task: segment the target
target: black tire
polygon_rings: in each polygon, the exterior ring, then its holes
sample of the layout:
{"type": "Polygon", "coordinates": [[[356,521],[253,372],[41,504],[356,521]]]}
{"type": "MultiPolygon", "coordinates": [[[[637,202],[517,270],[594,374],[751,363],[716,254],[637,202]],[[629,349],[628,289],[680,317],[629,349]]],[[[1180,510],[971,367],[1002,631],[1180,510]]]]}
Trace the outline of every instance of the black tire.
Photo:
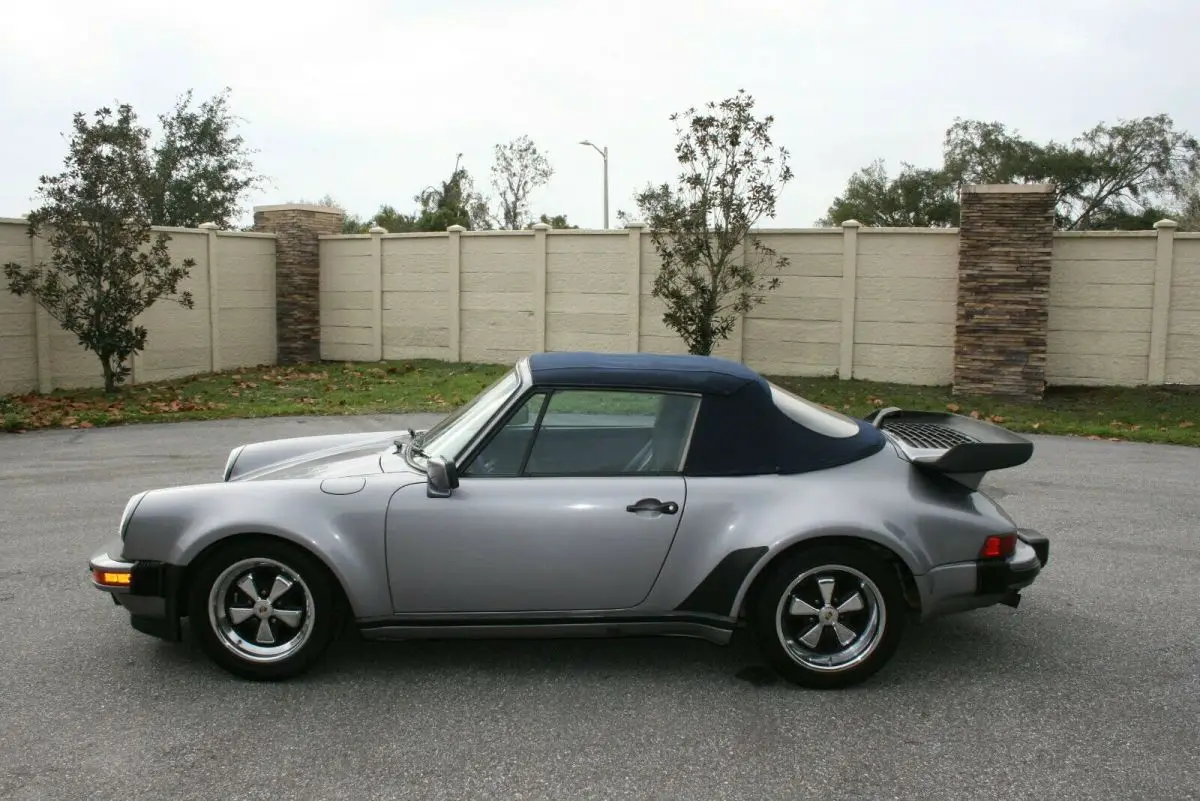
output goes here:
{"type": "Polygon", "coordinates": [[[317,663],[340,632],[345,615],[336,581],[327,568],[308,552],[296,546],[266,537],[237,538],[205,558],[189,581],[187,605],[191,625],[205,654],[223,669],[244,679],[274,681],[296,677],[317,663]],[[269,599],[279,574],[293,584],[275,599],[278,609],[269,599]],[[258,590],[259,601],[252,603],[242,586],[252,586],[258,590]],[[246,571],[251,575],[251,585],[238,585],[246,571]],[[254,642],[266,625],[270,637],[254,642]],[[251,614],[235,624],[249,610],[251,614]]]}
{"type": "Polygon", "coordinates": [[[795,552],[768,567],[748,609],[748,623],[760,652],[769,665],[786,680],[808,689],[839,689],[859,684],[873,675],[889,661],[901,641],[907,610],[899,578],[890,566],[863,547],[818,545],[795,552]],[[815,625],[821,627],[808,647],[800,638],[813,634],[815,625]],[[832,603],[825,603],[825,588],[833,589],[832,603]],[[835,578],[834,584],[821,586],[820,578],[835,578]],[[863,608],[857,610],[853,595],[858,595],[863,608]],[[848,631],[855,635],[853,639],[841,641],[848,631]],[[826,666],[815,665],[823,659],[830,661],[826,666]],[[798,614],[785,614],[785,606],[798,614]],[[845,664],[834,664],[839,657],[845,664]]]}

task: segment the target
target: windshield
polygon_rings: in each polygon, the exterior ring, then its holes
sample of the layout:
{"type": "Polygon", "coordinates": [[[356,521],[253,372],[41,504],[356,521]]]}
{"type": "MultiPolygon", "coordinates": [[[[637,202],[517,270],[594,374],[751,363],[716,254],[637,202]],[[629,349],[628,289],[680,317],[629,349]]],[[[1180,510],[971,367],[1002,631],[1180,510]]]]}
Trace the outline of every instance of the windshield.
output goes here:
{"type": "Polygon", "coordinates": [[[844,438],[856,435],[859,431],[859,424],[847,416],[821,405],[816,404],[768,382],[775,405],[789,418],[812,431],[831,437],[844,438]]]}
{"type": "Polygon", "coordinates": [[[414,442],[421,454],[412,454],[409,458],[441,456],[448,459],[456,459],[468,443],[495,414],[519,386],[519,378],[515,369],[509,371],[475,397],[472,401],[456,410],[418,437],[414,442]]]}

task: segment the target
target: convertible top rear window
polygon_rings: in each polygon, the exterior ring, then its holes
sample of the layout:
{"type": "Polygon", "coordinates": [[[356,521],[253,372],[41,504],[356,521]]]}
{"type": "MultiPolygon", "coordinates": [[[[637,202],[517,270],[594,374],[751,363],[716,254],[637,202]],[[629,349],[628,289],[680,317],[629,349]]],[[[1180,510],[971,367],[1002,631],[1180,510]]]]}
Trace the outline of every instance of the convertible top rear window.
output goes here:
{"type": "Polygon", "coordinates": [[[802,398],[768,381],[774,405],[791,420],[815,432],[829,437],[840,438],[852,437],[858,434],[860,430],[858,423],[845,415],[802,398]]]}

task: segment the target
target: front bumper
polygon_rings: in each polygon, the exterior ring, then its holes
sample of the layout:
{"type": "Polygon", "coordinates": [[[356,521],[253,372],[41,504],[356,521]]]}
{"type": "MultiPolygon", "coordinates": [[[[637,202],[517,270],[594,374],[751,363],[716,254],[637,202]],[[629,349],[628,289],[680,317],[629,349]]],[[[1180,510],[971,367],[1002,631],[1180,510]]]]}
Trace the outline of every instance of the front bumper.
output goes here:
{"type": "Polygon", "coordinates": [[[141,560],[126,560],[120,557],[121,541],[117,540],[88,560],[92,587],[109,594],[115,604],[123,607],[129,612],[131,625],[138,631],[168,640],[178,641],[181,637],[179,585],[181,572],[178,567],[161,562],[141,560]]]}
{"type": "Polygon", "coordinates": [[[1020,591],[1032,585],[1049,561],[1049,539],[1034,529],[1018,529],[1014,554],[1002,560],[982,559],[936,567],[917,579],[921,600],[923,618],[986,607],[1001,603],[1016,605],[1020,591]]]}

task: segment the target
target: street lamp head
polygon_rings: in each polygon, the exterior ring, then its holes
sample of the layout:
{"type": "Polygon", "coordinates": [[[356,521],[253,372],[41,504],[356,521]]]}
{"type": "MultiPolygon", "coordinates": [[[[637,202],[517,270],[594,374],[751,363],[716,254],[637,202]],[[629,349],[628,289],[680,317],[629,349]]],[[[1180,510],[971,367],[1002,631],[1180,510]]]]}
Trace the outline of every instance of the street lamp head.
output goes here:
{"type": "Polygon", "coordinates": [[[591,140],[580,140],[579,144],[587,146],[595,146],[589,141],[591,140]]]}

